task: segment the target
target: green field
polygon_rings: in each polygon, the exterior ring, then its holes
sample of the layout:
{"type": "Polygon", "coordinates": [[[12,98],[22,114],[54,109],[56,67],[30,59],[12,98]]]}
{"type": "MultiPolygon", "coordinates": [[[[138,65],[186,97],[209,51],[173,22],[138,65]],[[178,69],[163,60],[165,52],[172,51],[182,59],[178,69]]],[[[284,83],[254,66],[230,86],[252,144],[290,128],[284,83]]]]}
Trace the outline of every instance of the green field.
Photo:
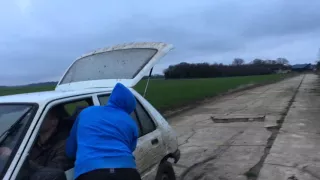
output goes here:
{"type": "MultiPolygon", "coordinates": [[[[196,100],[200,100],[205,98],[214,96],[227,91],[238,87],[242,85],[251,84],[261,83],[278,80],[283,78],[287,75],[275,74],[270,75],[255,76],[237,77],[219,78],[197,79],[169,80],[150,80],[149,86],[146,97],[152,105],[153,104],[158,110],[165,110],[183,105],[189,103],[191,103],[196,100]]],[[[45,91],[55,89],[51,86],[39,86],[37,87],[20,87],[0,88],[0,96],[5,95],[22,93],[33,92],[45,91]]],[[[144,90],[145,85],[147,81],[143,80],[137,84],[135,88],[138,92],[142,94],[144,90]]]]}

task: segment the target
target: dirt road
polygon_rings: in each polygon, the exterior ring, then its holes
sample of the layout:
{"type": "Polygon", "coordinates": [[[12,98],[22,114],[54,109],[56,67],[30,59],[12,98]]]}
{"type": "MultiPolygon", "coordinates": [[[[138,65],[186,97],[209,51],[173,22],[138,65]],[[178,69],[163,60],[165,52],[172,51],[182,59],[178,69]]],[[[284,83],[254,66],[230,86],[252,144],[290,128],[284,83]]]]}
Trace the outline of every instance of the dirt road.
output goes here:
{"type": "MultiPolygon", "coordinates": [[[[259,172],[262,168],[282,124],[291,107],[301,85],[305,81],[309,82],[315,80],[315,75],[302,75],[273,84],[229,95],[191,110],[169,120],[178,133],[181,153],[181,159],[175,167],[178,176],[184,180],[198,179],[219,180],[237,180],[258,179],[259,172]]],[[[268,173],[268,169],[264,172],[268,173]]]]}

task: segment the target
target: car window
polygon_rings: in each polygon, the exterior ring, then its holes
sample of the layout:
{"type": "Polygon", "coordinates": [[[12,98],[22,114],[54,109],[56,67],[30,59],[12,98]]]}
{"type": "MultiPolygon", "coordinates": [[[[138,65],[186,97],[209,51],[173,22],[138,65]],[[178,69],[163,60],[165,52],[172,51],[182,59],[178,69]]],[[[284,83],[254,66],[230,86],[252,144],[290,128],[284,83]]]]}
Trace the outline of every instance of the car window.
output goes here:
{"type": "Polygon", "coordinates": [[[98,98],[101,106],[102,105],[106,105],[110,96],[110,94],[106,94],[108,95],[104,95],[98,96],[98,98]]]}
{"type": "MultiPolygon", "coordinates": [[[[152,119],[148,113],[137,99],[137,104],[136,109],[132,114],[131,112],[131,117],[135,120],[139,128],[139,137],[149,133],[155,130],[156,128],[156,127],[152,119]]],[[[102,105],[106,104],[109,98],[110,94],[105,94],[107,95],[102,95],[98,96],[98,97],[100,104],[101,105],[102,105]]]]}
{"type": "Polygon", "coordinates": [[[141,104],[137,99],[137,102],[136,111],[138,118],[138,119],[141,124],[142,131],[142,135],[145,135],[155,130],[156,128],[156,127],[152,119],[148,113],[141,104]]]}
{"type": "MultiPolygon", "coordinates": [[[[136,111],[132,112],[130,115],[135,121],[138,127],[139,135],[139,137],[143,135],[142,132],[141,124],[138,120],[136,111]]],[[[107,95],[102,95],[98,96],[98,97],[100,104],[101,105],[105,105],[107,102],[110,96],[110,94],[105,94],[107,95]]]]}
{"type": "Polygon", "coordinates": [[[8,154],[4,154],[6,153],[0,155],[0,167],[1,177],[3,177],[4,173],[10,164],[18,148],[19,148],[25,134],[33,118],[37,108],[36,105],[26,104],[0,104],[0,121],[1,125],[0,130],[0,150],[5,152],[7,148],[12,153],[8,154]]]}
{"type": "MultiPolygon", "coordinates": [[[[42,116],[44,118],[41,125],[42,128],[44,124],[48,124],[48,120],[47,118],[50,113],[51,118],[57,118],[59,123],[58,124],[57,134],[54,135],[62,139],[67,139],[68,135],[72,128],[74,121],[80,112],[82,108],[84,108],[93,105],[93,101],[91,96],[89,97],[85,97],[81,99],[73,100],[67,100],[54,105],[50,107],[46,114],[42,116]],[[60,115],[63,114],[63,116],[60,115]]],[[[29,170],[31,168],[29,162],[25,161],[19,171],[17,180],[29,178],[34,173],[30,173],[29,170]]],[[[29,151],[32,152],[36,152],[42,154],[44,157],[49,155],[50,151],[42,150],[39,149],[37,141],[33,141],[33,145],[29,151]],[[35,151],[32,150],[35,148],[35,151]]],[[[50,161],[46,161],[38,160],[42,158],[38,156],[31,156],[29,157],[33,160],[41,162],[41,166],[47,167],[50,161]]],[[[72,162],[64,162],[61,166],[64,170],[72,168],[73,164],[72,162]]],[[[38,138],[40,136],[41,129],[37,133],[38,138]]],[[[43,127],[48,127],[47,125],[43,127]]]]}
{"type": "Polygon", "coordinates": [[[92,98],[86,98],[88,99],[83,99],[64,104],[64,108],[68,115],[71,116],[74,114],[78,107],[87,107],[93,105],[93,103],[92,98]]]}
{"type": "Polygon", "coordinates": [[[141,124],[138,120],[137,116],[136,111],[135,111],[130,114],[130,115],[134,121],[135,121],[138,128],[139,137],[143,136],[142,135],[142,130],[141,132],[142,127],[141,129],[141,124]]]}

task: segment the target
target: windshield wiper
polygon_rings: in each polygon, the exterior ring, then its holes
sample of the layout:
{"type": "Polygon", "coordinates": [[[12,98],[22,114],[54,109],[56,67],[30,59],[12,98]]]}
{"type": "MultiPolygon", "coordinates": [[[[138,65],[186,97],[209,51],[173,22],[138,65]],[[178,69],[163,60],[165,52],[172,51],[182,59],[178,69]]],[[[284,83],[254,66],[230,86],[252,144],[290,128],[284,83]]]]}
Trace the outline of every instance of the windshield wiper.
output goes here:
{"type": "Polygon", "coordinates": [[[23,112],[23,115],[13,124],[5,131],[1,134],[0,139],[0,144],[2,144],[12,132],[14,132],[18,129],[21,122],[29,113],[33,108],[31,106],[29,109],[28,108],[24,114],[23,112]]]}

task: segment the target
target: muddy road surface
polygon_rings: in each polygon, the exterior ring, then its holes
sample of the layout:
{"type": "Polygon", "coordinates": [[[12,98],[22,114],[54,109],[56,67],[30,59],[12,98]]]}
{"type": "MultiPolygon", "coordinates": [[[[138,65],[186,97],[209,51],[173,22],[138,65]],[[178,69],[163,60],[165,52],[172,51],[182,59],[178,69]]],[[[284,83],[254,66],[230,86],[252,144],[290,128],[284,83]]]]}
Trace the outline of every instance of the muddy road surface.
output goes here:
{"type": "Polygon", "coordinates": [[[169,119],[170,123],[175,129],[179,136],[179,144],[181,152],[181,159],[174,167],[180,180],[251,180],[260,179],[259,174],[276,139],[287,115],[301,86],[304,81],[313,81],[317,75],[309,75],[303,75],[281,81],[277,83],[264,86],[222,97],[212,102],[204,104],[177,116],[169,119]]]}

